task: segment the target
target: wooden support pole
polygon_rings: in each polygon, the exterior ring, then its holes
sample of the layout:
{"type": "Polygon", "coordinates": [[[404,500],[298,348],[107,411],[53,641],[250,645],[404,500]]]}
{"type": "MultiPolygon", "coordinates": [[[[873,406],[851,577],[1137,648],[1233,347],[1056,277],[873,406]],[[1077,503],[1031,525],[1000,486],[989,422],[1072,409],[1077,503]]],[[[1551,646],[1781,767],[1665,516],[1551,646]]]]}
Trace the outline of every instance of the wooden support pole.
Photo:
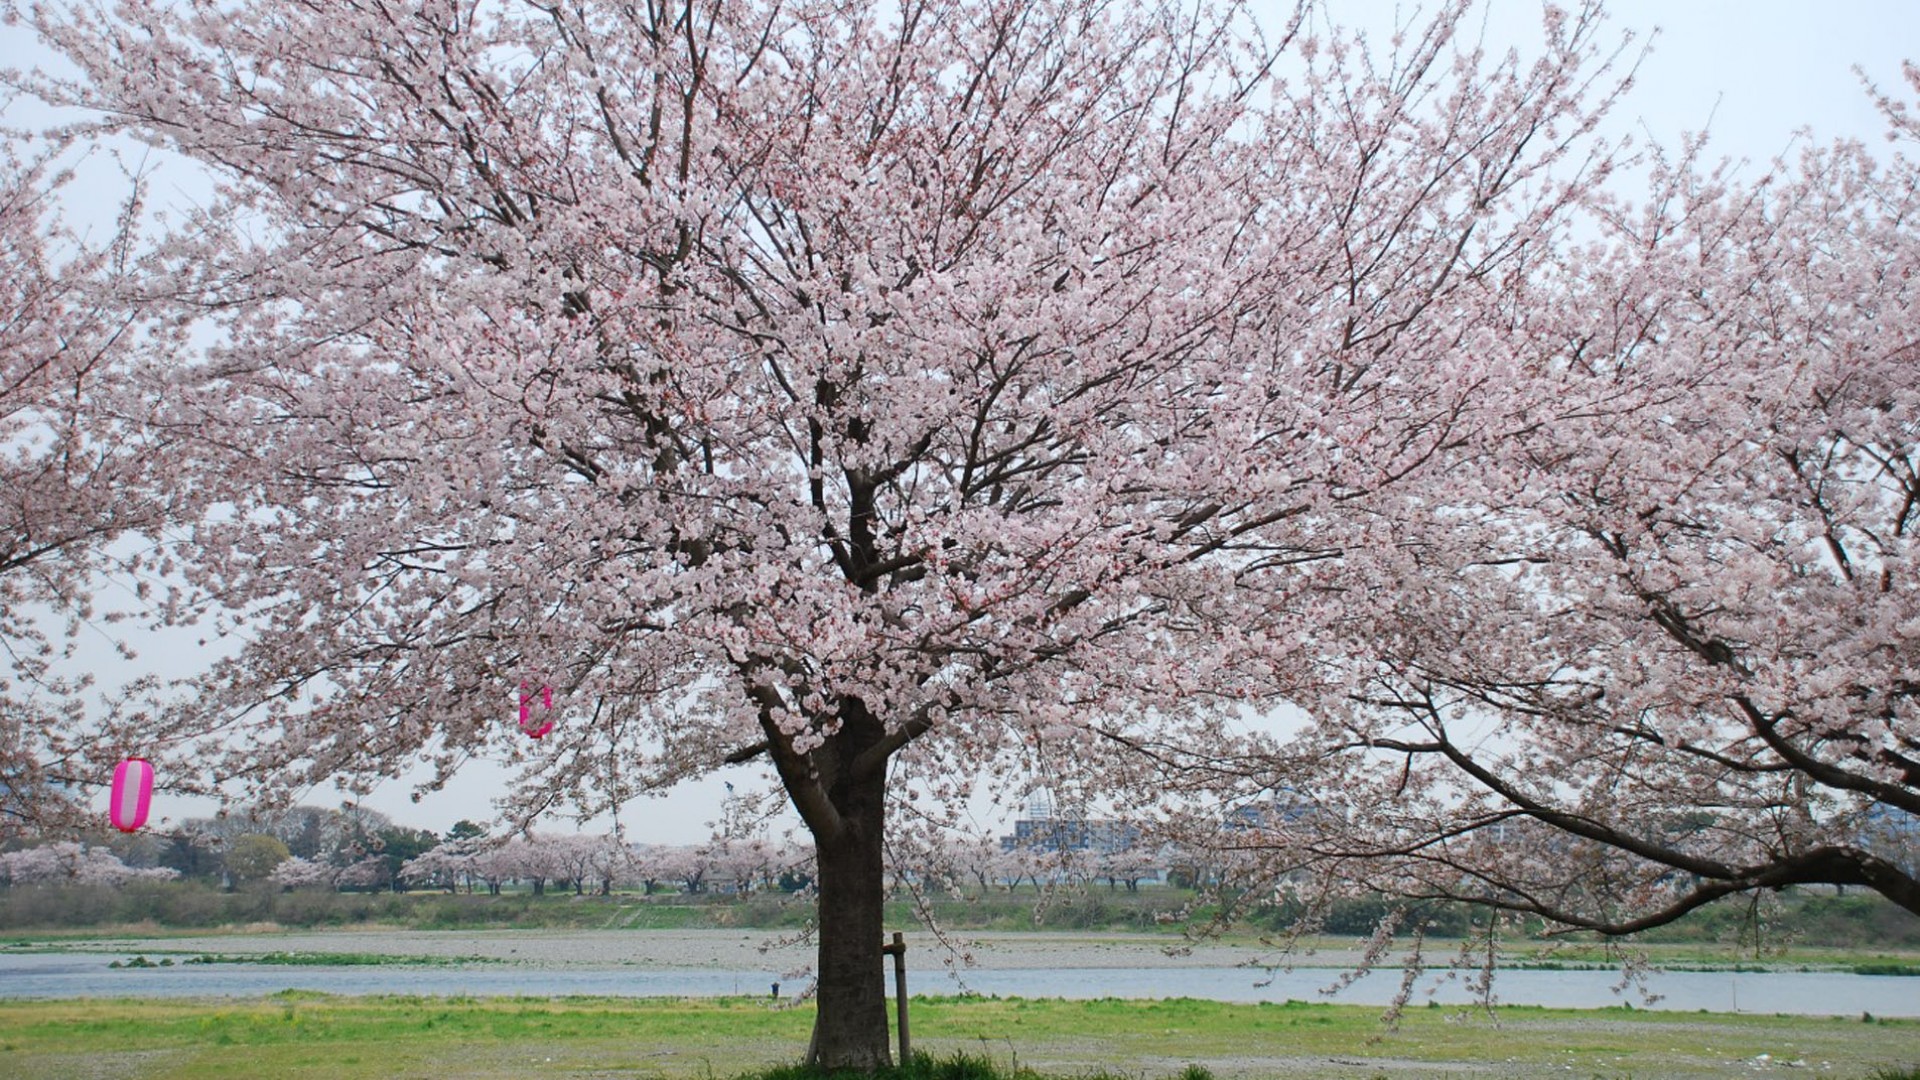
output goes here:
{"type": "Polygon", "coordinates": [[[906,949],[903,933],[894,931],[891,944],[882,945],[882,955],[893,955],[895,972],[900,1065],[904,1067],[910,1059],[910,1046],[905,957],[906,949]]]}

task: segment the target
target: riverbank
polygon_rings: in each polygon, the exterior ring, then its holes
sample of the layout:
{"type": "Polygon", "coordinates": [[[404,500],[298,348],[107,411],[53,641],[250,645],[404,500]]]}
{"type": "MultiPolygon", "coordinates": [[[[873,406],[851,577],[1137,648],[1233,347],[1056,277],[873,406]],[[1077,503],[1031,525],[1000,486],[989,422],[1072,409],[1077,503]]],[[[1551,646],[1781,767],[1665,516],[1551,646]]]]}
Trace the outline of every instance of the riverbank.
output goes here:
{"type": "MultiPolygon", "coordinates": [[[[12,934],[0,939],[0,950],[255,957],[276,953],[497,962],[550,967],[642,966],[667,969],[796,970],[810,964],[814,946],[803,934],[747,929],[641,930],[559,930],[549,929],[413,930],[374,926],[319,930],[292,930],[264,923],[220,932],[166,931],[151,927],[51,934],[12,934]]],[[[1304,940],[1289,954],[1268,941],[1244,934],[1193,942],[1163,934],[1112,932],[959,932],[938,936],[924,930],[907,932],[918,970],[1071,969],[1285,967],[1341,970],[1358,965],[1363,952],[1354,938],[1325,936],[1304,940]]],[[[1707,945],[1654,943],[1625,946],[1625,952],[1667,970],[1758,971],[1920,972],[1920,950],[1793,947],[1759,953],[1707,945]]],[[[1599,944],[1517,942],[1501,951],[1501,967],[1508,970],[1618,969],[1622,950],[1599,944]]],[[[1447,960],[1458,943],[1439,941],[1428,944],[1429,962],[1447,960]]]]}
{"type": "MultiPolygon", "coordinates": [[[[1544,1076],[1697,1078],[1786,1074],[1862,1079],[1920,1064],[1920,1022],[1645,1013],[1625,1008],[1582,1012],[1509,1008],[1497,1016],[1440,1008],[1411,1010],[1394,1031],[1381,1027],[1378,1009],[1325,1005],[1240,1005],[1194,1001],[1083,1001],[916,998],[912,1016],[915,1049],[938,1056],[964,1052],[1066,1078],[1096,1070],[1157,1080],[1197,1063],[1221,1080],[1463,1077],[1488,1080],[1544,1076]]],[[[122,1000],[0,1002],[0,1075],[66,1078],[113,1076],[275,1077],[383,1080],[398,1076],[659,1078],[722,1078],[800,1057],[812,1019],[811,1006],[741,998],[700,1001],[605,998],[540,999],[344,997],[289,993],[240,1002],[122,1000]]]]}
{"type": "MultiPolygon", "coordinates": [[[[370,926],[417,930],[754,930],[772,934],[800,933],[813,919],[810,896],[771,891],[750,894],[617,892],[602,896],[508,890],[499,895],[418,891],[398,893],[248,887],[227,891],[201,881],[138,882],[122,886],[36,885],[0,888],[0,940],[17,935],[93,935],[114,927],[143,926],[162,933],[219,933],[266,923],[289,929],[324,930],[370,926]]],[[[1784,949],[1906,950],[1920,955],[1920,918],[1876,896],[1838,896],[1791,889],[1760,904],[1729,897],[1640,936],[1641,943],[1707,952],[1773,955],[1784,949]]],[[[1191,927],[1212,927],[1220,908],[1193,890],[1144,885],[1136,892],[1098,887],[1037,890],[1029,885],[1009,890],[1000,887],[924,897],[934,924],[969,935],[1114,932],[1143,934],[1175,945],[1191,927]]],[[[1386,899],[1358,897],[1334,900],[1319,928],[1336,940],[1366,938],[1392,906],[1386,899]]],[[[1401,924],[1422,923],[1428,940],[1458,937],[1485,923],[1485,911],[1458,904],[1421,904],[1401,924]]],[[[1299,912],[1253,905],[1230,921],[1233,932],[1248,938],[1292,931],[1299,912]]],[[[921,925],[922,910],[913,902],[899,896],[887,903],[886,922],[900,928],[921,925]]],[[[1511,930],[1513,944],[1543,945],[1542,926],[1534,922],[1511,930]]],[[[1554,935],[1556,942],[1594,941],[1589,934],[1554,935]]]]}
{"type": "MultiPolygon", "coordinates": [[[[808,938],[756,930],[644,930],[640,931],[502,930],[421,931],[368,928],[321,931],[288,931],[266,925],[231,933],[114,935],[16,939],[10,948],[115,953],[258,955],[301,952],[476,960],[552,967],[639,966],[672,969],[796,969],[810,964],[814,947],[808,938]]],[[[1232,967],[1259,962],[1273,951],[1252,941],[1186,943],[1164,936],[1112,933],[1003,933],[951,936],[945,943],[925,932],[910,935],[916,954],[936,966],[999,968],[1043,968],[1232,967]]],[[[1315,953],[1315,966],[1341,967],[1356,961],[1360,953],[1345,944],[1315,953]]]]}

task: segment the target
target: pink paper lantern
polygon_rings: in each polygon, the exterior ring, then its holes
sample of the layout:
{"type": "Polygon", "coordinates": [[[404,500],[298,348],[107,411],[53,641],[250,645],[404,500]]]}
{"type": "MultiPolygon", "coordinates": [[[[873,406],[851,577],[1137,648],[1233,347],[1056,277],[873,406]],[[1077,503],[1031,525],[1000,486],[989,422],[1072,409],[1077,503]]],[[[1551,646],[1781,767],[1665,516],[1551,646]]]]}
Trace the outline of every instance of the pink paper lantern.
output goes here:
{"type": "Polygon", "coordinates": [[[548,714],[539,721],[533,720],[532,709],[535,696],[526,692],[526,685],[522,684],[519,700],[519,729],[531,738],[538,739],[549,733],[555,727],[555,722],[551,715],[552,707],[552,688],[547,686],[542,687],[539,698],[542,711],[548,714]]]}
{"type": "Polygon", "coordinates": [[[149,813],[154,775],[152,764],[143,758],[133,757],[120,763],[114,773],[110,803],[110,819],[113,826],[121,831],[131,833],[142,827],[149,813]]]}

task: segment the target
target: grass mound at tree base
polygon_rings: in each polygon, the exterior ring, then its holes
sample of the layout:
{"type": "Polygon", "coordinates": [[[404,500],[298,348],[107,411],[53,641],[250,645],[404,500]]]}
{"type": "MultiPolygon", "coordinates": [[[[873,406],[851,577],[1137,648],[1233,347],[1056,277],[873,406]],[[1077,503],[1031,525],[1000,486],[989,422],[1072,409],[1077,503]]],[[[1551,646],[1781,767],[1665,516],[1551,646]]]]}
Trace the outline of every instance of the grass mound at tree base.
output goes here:
{"type": "MultiPolygon", "coordinates": [[[[784,1065],[742,1075],[735,1080],[1053,1080],[1046,1075],[1024,1066],[1000,1064],[985,1056],[959,1052],[943,1058],[916,1052],[909,1061],[897,1064],[892,1068],[869,1073],[829,1070],[802,1065],[784,1065]]],[[[1098,1070],[1075,1074],[1074,1080],[1142,1080],[1138,1075],[1098,1070]]],[[[1214,1074],[1203,1066],[1191,1063],[1174,1076],[1171,1080],[1215,1080],[1214,1074]]]]}

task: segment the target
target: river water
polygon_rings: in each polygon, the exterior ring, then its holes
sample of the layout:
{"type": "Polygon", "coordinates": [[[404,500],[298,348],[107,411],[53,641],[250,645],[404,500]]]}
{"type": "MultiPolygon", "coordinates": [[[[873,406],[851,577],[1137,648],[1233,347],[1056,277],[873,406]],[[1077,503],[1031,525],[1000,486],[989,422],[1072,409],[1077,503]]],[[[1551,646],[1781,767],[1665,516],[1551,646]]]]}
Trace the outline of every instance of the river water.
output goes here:
{"type": "MultiPolygon", "coordinates": [[[[40,953],[0,952],[0,997],[253,997],[291,989],[341,994],[671,996],[768,995],[776,981],[789,996],[804,983],[776,971],[741,968],[694,970],[635,966],[548,966],[493,962],[321,966],[231,962],[114,969],[108,964],[131,957],[104,953],[40,953]]],[[[1820,972],[1656,972],[1646,979],[1651,1001],[1637,991],[1615,992],[1621,977],[1614,971],[1501,971],[1494,985],[1499,1004],[1598,1009],[1625,1003],[1657,1010],[1920,1017],[1920,978],[1820,972]]],[[[914,993],[947,994],[965,991],[1007,997],[1118,998],[1196,998],[1235,1002],[1328,1001],[1383,1006],[1399,991],[1399,971],[1376,972],[1333,994],[1323,993],[1340,975],[1330,969],[1298,969],[1267,976],[1256,969],[1189,967],[976,970],[963,973],[959,981],[942,971],[910,977],[914,993]]],[[[1475,999],[1459,979],[1430,975],[1418,981],[1412,1003],[1469,1004],[1475,999]]]]}

